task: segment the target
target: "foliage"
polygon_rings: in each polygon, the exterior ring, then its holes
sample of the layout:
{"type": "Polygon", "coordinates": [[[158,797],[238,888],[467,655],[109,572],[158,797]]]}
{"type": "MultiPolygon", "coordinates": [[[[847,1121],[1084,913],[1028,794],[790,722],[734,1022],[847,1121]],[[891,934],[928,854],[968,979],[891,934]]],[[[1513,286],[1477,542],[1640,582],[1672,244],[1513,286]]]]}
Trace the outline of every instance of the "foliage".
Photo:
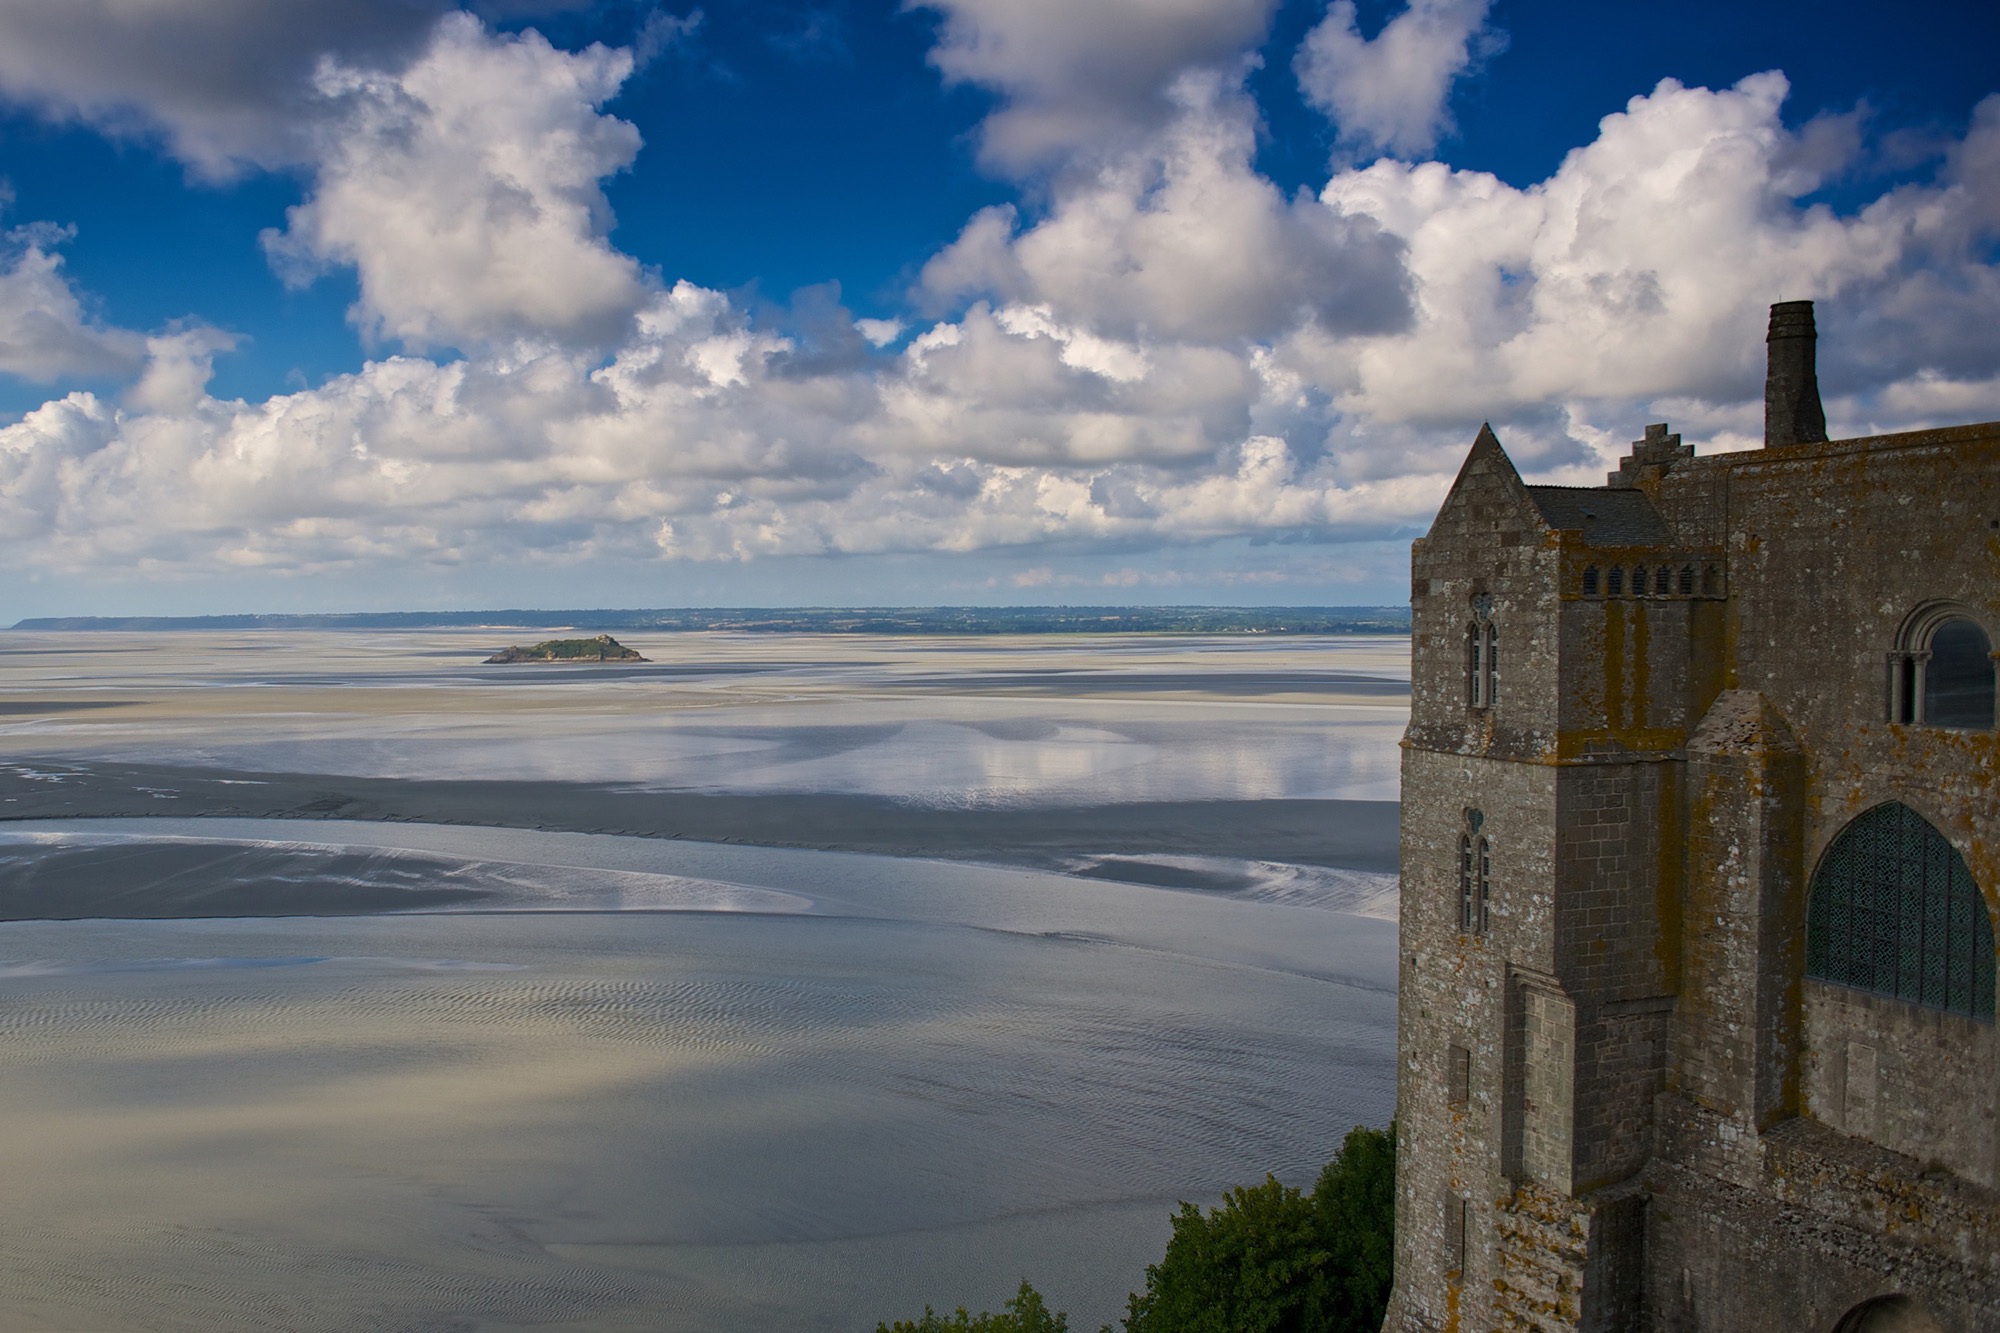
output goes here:
{"type": "Polygon", "coordinates": [[[1130,1296],[1125,1333],[1377,1333],[1389,1295],[1393,1245],[1394,1191],[1394,1126],[1387,1130],[1353,1129],[1308,1196],[1269,1177],[1262,1185],[1231,1190],[1222,1205],[1206,1212],[1183,1202],[1162,1262],[1147,1268],[1145,1291],[1130,1296]]]}
{"type": "Polygon", "coordinates": [[[1002,1312],[970,1315],[962,1305],[951,1317],[940,1317],[927,1305],[921,1320],[878,1324],[876,1333],[1067,1333],[1067,1318],[1063,1312],[1049,1313],[1043,1297],[1024,1279],[1015,1296],[1004,1302],[1002,1312]]]}
{"type": "Polygon", "coordinates": [[[1393,1123],[1382,1131],[1357,1126],[1346,1138],[1341,1151],[1321,1172],[1312,1195],[1320,1233],[1330,1255],[1328,1272],[1332,1289],[1328,1329],[1338,1333],[1360,1328],[1372,1333],[1381,1327],[1393,1280],[1395,1197],[1395,1131],[1393,1123]]]}
{"type": "MultiPolygon", "coordinates": [[[[1379,1333],[1392,1282],[1395,1196],[1395,1128],[1382,1129],[1354,1128],[1307,1195],[1268,1176],[1261,1185],[1235,1189],[1205,1214],[1193,1204],[1182,1202],[1162,1261],[1147,1268],[1145,1291],[1130,1295],[1124,1333],[1379,1333]]],[[[879,1324],[875,1333],[1067,1333],[1066,1314],[1049,1312],[1040,1296],[1026,1280],[1000,1314],[937,1316],[928,1306],[921,1320],[879,1324]]]]}

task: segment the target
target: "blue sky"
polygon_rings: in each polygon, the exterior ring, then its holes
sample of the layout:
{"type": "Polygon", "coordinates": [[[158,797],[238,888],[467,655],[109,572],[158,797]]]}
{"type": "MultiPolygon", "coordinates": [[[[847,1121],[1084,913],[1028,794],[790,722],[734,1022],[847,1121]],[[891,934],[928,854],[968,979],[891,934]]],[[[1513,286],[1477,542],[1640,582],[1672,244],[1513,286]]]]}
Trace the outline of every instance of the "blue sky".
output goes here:
{"type": "Polygon", "coordinates": [[[1992,4],[1599,6],[1436,0],[1411,5],[1283,0],[976,0],[663,6],[500,0],[464,11],[430,0],[85,0],[0,14],[0,539],[11,567],[0,622],[28,614],[541,605],[1057,602],[1399,602],[1408,552],[1481,419],[1541,478],[1592,483],[1648,421],[1668,419],[1704,449],[1755,443],[1763,306],[1778,298],[1818,298],[1829,417],[1839,434],[2000,417],[2000,80],[1990,72],[2000,13],[1992,4]]]}

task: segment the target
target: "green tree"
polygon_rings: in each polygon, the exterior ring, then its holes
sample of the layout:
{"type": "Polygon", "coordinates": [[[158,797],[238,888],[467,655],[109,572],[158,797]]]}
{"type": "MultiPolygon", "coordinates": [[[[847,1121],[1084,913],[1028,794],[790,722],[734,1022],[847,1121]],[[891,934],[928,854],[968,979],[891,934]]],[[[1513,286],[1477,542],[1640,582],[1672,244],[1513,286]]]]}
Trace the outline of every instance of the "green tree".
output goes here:
{"type": "MultiPolygon", "coordinates": [[[[1307,1195],[1268,1176],[1262,1184],[1230,1190],[1221,1206],[1206,1211],[1182,1202],[1163,1259],[1146,1270],[1145,1290],[1129,1295],[1124,1333],[1379,1333],[1392,1285],[1395,1189],[1395,1133],[1393,1124],[1384,1130],[1355,1127],[1307,1195]]],[[[876,1333],[1067,1333],[1066,1314],[1049,1312],[1042,1298],[1026,1280],[999,1313],[938,1315],[927,1306],[921,1320],[878,1324],[876,1333]]]]}
{"type": "Polygon", "coordinates": [[[876,1333],[1067,1333],[1067,1318],[1064,1312],[1049,1312],[1042,1296],[1024,1278],[1015,1296],[1003,1303],[1002,1312],[970,1315],[962,1305],[950,1317],[940,1316],[927,1306],[920,1320],[878,1324],[876,1333]]]}
{"type": "Polygon", "coordinates": [[[1353,1129],[1308,1196],[1269,1177],[1262,1185],[1231,1190],[1221,1206],[1204,1212],[1183,1202],[1162,1261],[1147,1268],[1145,1290],[1129,1297],[1125,1333],[1378,1333],[1389,1293],[1393,1242],[1394,1192],[1394,1126],[1387,1130],[1353,1129]]]}
{"type": "Polygon", "coordinates": [[[1347,1135],[1341,1151],[1322,1171],[1311,1195],[1321,1237],[1328,1250],[1330,1286],[1327,1329],[1339,1333],[1357,1329],[1373,1333],[1381,1327],[1393,1281],[1395,1190],[1395,1133],[1393,1124],[1383,1131],[1357,1127],[1347,1135]]]}

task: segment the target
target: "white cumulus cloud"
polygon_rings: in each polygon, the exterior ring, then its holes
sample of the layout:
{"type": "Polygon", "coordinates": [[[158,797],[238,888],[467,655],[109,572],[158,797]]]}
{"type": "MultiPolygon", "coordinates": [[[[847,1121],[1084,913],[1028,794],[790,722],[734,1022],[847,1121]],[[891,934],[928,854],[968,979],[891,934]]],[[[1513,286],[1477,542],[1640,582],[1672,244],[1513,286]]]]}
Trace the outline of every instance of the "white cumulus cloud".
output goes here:
{"type": "Polygon", "coordinates": [[[611,215],[598,181],[630,165],[641,145],[633,126],[597,111],[632,71],[631,53],[595,45],[576,53],[558,51],[534,31],[515,37],[490,35],[470,14],[443,19],[420,58],[395,75],[326,61],[314,78],[319,95],[339,108],[324,126],[311,196],[288,212],[287,229],[265,233],[265,245],[282,270],[299,282],[329,263],[354,265],[362,293],[353,315],[364,330],[418,347],[535,337],[606,344],[622,336],[646,286],[636,262],[607,243],[611,215]]]}
{"type": "Polygon", "coordinates": [[[1837,163],[1801,169],[1799,136],[1782,124],[1785,78],[1768,72],[1718,91],[1666,82],[1603,120],[1597,140],[1572,152],[1552,178],[1525,189],[1438,163],[1381,162],[1335,176],[1320,197],[1343,214],[1372,219],[1406,244],[1418,315],[1409,329],[1342,345],[1297,346],[1307,375],[1351,375],[1342,407],[1380,421],[1443,421],[1527,413],[1537,405],[1588,400],[1746,400],[1761,386],[1764,309],[1779,298],[1821,299],[1823,384],[1829,394],[1868,395],[1950,355],[1988,370],[2000,360],[2000,333],[1989,316],[2000,299],[2000,276],[1980,249],[1996,232],[1986,205],[1992,173],[1968,167],[2000,141],[2000,98],[1988,99],[1942,180],[1894,189],[1851,216],[1800,202],[1837,163]]]}
{"type": "MultiPolygon", "coordinates": [[[[1900,183],[1857,210],[1809,202],[1821,183],[1867,156],[1862,116],[1786,126],[1781,75],[1712,90],[1665,82],[1615,112],[1545,180],[1519,188],[1482,173],[1389,158],[1335,172],[1318,193],[1288,197],[1255,169],[1256,108],[1245,89],[1246,60],[1270,18],[1267,3],[1067,6],[1032,0],[944,0],[939,66],[1001,93],[986,143],[997,164],[1036,175],[1022,204],[982,211],[924,268],[908,319],[854,320],[831,284],[801,293],[777,320],[724,293],[652,276],[611,246],[601,180],[632,163],[637,135],[599,109],[631,68],[621,51],[566,52],[450,17],[399,66],[323,66],[310,191],[274,249],[300,263],[356,267],[362,327],[404,346],[316,387],[252,402],[216,397],[206,385],[228,336],[191,324],[141,338],[92,325],[44,241],[22,242],[0,291],[125,367],[126,393],[71,393],[0,429],[0,541],[17,568],[78,574],[135,568],[165,575],[545,567],[590,572],[845,555],[1018,551],[1024,586],[1068,586],[1075,552],[1115,552],[1115,581],[1162,547],[1271,538],[1333,542],[1388,538],[1426,520],[1483,418],[1537,474],[1592,482],[1647,421],[1669,417],[1704,446],[1747,442],[1757,428],[1765,304],[1785,296],[1821,299],[1822,381],[1837,432],[1926,425],[1999,411],[2000,96],[1986,102],[1930,179],[1900,183]],[[1142,8],[1163,15],[1122,82],[1088,86],[1142,8]]],[[[0,303],[0,355],[24,340],[0,303]]],[[[1305,552],[1300,569],[1359,567],[1305,552]]]]}
{"type": "Polygon", "coordinates": [[[1266,30],[1278,0],[928,0],[917,1],[946,17],[930,62],[949,80],[974,84],[1004,95],[1006,102],[981,126],[981,153],[988,165],[1007,172],[1020,172],[1125,149],[1176,114],[1170,89],[1186,71],[1238,67],[1266,30]]]}
{"type": "Polygon", "coordinates": [[[143,340],[135,333],[107,326],[90,317],[62,271],[62,257],[56,248],[68,234],[47,224],[16,229],[0,237],[0,372],[44,383],[65,376],[123,376],[139,368],[144,352],[143,340]]]}
{"type": "Polygon", "coordinates": [[[1498,36],[1483,26],[1491,0],[1414,0],[1371,40],[1359,34],[1354,0],[1333,0],[1324,19],[1309,33],[1295,60],[1295,73],[1308,100],[1335,121],[1344,140],[1403,156],[1426,155],[1453,126],[1448,101],[1455,81],[1498,44],[1498,36]]]}

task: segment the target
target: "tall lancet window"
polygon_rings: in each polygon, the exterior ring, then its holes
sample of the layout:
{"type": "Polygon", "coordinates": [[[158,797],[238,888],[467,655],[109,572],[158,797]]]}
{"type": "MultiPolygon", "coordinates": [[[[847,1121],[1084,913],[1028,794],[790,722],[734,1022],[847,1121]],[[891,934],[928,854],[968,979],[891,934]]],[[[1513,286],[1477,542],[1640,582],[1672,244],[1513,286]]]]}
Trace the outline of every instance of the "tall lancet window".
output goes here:
{"type": "Polygon", "coordinates": [[[1498,635],[1496,627],[1490,618],[1491,602],[1483,596],[1475,599],[1475,618],[1466,628],[1466,685],[1468,706],[1477,709],[1492,708],[1496,702],[1498,677],[1497,666],[1498,635]]]}
{"type": "Polygon", "coordinates": [[[1492,855],[1489,838],[1483,833],[1483,814],[1475,809],[1466,811],[1466,825],[1460,841],[1459,892],[1460,931],[1470,934],[1486,934],[1490,920],[1492,855]]]}

